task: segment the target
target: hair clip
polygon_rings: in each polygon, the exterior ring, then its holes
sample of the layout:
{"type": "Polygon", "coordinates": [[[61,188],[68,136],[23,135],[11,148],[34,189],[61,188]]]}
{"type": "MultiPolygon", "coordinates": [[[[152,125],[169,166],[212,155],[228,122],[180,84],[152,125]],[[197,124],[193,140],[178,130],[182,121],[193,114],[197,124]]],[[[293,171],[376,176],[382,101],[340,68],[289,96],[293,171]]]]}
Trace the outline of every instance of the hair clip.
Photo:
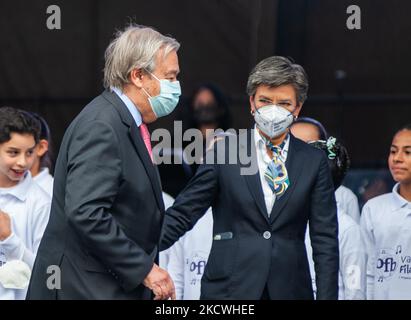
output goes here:
{"type": "Polygon", "coordinates": [[[326,144],[328,151],[328,157],[330,160],[334,160],[336,158],[336,154],[333,150],[335,149],[336,139],[336,138],[331,136],[327,139],[326,144]]]}

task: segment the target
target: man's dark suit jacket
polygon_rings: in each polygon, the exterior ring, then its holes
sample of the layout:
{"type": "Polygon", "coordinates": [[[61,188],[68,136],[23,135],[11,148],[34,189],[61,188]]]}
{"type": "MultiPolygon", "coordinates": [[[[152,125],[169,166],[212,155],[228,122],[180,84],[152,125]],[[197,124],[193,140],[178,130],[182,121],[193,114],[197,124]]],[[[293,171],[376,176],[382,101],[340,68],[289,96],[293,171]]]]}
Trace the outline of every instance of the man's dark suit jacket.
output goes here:
{"type": "Polygon", "coordinates": [[[113,92],[105,91],[84,108],[68,128],[63,139],[56,166],[52,205],[50,219],[38,251],[27,296],[28,299],[137,299],[150,298],[150,291],[141,283],[152,268],[157,251],[164,211],[160,182],[157,170],[153,165],[134,119],[120,98],[113,92]],[[60,266],[61,274],[61,289],[53,291],[53,278],[56,274],[53,269],[47,270],[50,265],[60,266]]]}
{"type": "MultiPolygon", "coordinates": [[[[212,206],[214,223],[213,232],[213,243],[202,281],[201,299],[261,299],[265,287],[271,299],[313,299],[312,285],[304,242],[307,222],[309,222],[315,267],[318,299],[338,299],[338,271],[339,259],[337,217],[333,185],[327,160],[324,153],[291,136],[286,164],[290,185],[284,195],[275,201],[270,217],[268,216],[261,185],[259,173],[251,175],[240,175],[241,164],[203,164],[166,214],[164,222],[161,251],[170,246],[204,214],[208,207],[212,206]]],[[[250,129],[246,144],[240,144],[240,148],[255,148],[254,137],[250,129]]],[[[222,147],[227,149],[227,140],[222,147]]],[[[221,147],[216,146],[213,152],[221,147]]]]}

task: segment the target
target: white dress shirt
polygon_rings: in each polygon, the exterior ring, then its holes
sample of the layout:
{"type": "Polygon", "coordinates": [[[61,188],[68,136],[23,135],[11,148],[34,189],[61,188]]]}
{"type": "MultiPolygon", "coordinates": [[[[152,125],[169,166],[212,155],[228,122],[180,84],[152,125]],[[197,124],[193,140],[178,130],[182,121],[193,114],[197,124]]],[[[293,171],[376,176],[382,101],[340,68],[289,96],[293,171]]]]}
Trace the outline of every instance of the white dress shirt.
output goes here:
{"type": "Polygon", "coordinates": [[[360,211],[357,197],[356,196],[350,189],[342,185],[335,191],[335,195],[336,201],[341,207],[344,211],[347,214],[353,218],[353,220],[359,224],[360,222],[360,211]]]}
{"type": "MultiPolygon", "coordinates": [[[[11,260],[19,260],[24,261],[31,269],[33,265],[37,250],[49,219],[51,200],[50,196],[44,191],[32,180],[30,172],[28,172],[23,180],[15,186],[11,188],[0,188],[0,210],[10,215],[12,232],[9,237],[0,242],[0,266],[11,260]]],[[[27,289],[6,289],[0,284],[0,300],[5,299],[13,299],[20,300],[25,299],[27,289]]]]}
{"type": "Polygon", "coordinates": [[[411,299],[411,203],[402,197],[398,192],[398,182],[393,188],[392,192],[374,198],[368,201],[363,208],[361,218],[361,226],[368,255],[367,274],[367,298],[379,300],[396,299],[411,299]]]}
{"type": "MultiPolygon", "coordinates": [[[[266,144],[259,132],[255,126],[254,133],[254,139],[256,150],[257,158],[257,162],[259,170],[260,180],[264,196],[264,199],[268,215],[270,215],[274,204],[276,199],[275,193],[273,192],[265,179],[264,175],[268,165],[272,160],[267,153],[267,149],[266,144]]],[[[280,158],[284,163],[286,162],[288,153],[290,137],[288,135],[283,149],[281,153],[280,158]]],[[[290,184],[294,182],[291,180],[290,184]]]]}

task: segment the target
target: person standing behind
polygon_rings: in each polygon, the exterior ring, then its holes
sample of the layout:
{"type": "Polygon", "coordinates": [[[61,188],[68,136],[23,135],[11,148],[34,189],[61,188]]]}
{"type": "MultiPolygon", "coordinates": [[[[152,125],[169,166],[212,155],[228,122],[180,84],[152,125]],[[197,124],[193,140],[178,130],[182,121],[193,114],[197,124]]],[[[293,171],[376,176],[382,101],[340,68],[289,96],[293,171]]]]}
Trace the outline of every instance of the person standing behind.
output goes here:
{"type": "Polygon", "coordinates": [[[164,213],[164,206],[158,171],[153,163],[149,132],[147,125],[172,112],[177,105],[181,91],[177,77],[179,70],[177,51],[180,45],[175,39],[163,35],[149,27],[133,25],[118,33],[105,51],[104,85],[106,90],[86,106],[70,125],[64,136],[56,164],[51,216],[38,252],[28,292],[27,299],[150,299],[153,292],[156,299],[175,298],[174,285],[168,273],[157,265],[159,240],[164,213]],[[61,288],[47,287],[47,268],[51,265],[57,265],[61,271],[61,288]]]}
{"type": "Polygon", "coordinates": [[[197,87],[189,99],[188,106],[184,111],[187,114],[184,120],[184,124],[187,129],[192,128],[198,128],[202,133],[204,140],[207,140],[207,130],[212,130],[221,129],[225,131],[230,128],[230,119],[231,119],[228,106],[228,100],[221,90],[216,85],[209,83],[204,83],[197,87]]]}
{"type": "Polygon", "coordinates": [[[392,141],[388,159],[388,163],[391,174],[396,183],[391,193],[384,194],[369,200],[363,207],[361,218],[361,226],[368,256],[367,273],[367,300],[388,300],[411,299],[411,210],[411,123],[397,131],[392,141]]]}
{"type": "Polygon", "coordinates": [[[51,169],[52,171],[53,162],[51,158],[51,136],[49,127],[45,119],[36,113],[30,112],[29,115],[33,117],[39,122],[41,127],[40,134],[40,138],[39,142],[36,147],[34,161],[32,168],[30,170],[34,181],[46,192],[52,197],[53,187],[53,177],[50,173],[51,169]]]}
{"type": "MultiPolygon", "coordinates": [[[[315,141],[319,140],[326,141],[328,137],[327,132],[324,127],[320,122],[315,119],[307,117],[302,117],[295,120],[291,127],[291,131],[294,135],[296,137],[306,142],[315,141]]],[[[359,224],[360,218],[360,211],[357,197],[350,189],[341,184],[335,192],[336,201],[341,208],[349,215],[353,218],[355,222],[359,224]]]]}
{"type": "MultiPolygon", "coordinates": [[[[185,115],[183,122],[185,130],[193,128],[200,130],[203,138],[204,151],[208,148],[213,139],[210,139],[210,134],[213,134],[215,130],[219,129],[225,131],[230,128],[231,117],[229,111],[228,100],[219,87],[211,83],[203,83],[196,88],[191,96],[188,100],[188,106],[183,111],[185,115]]],[[[190,171],[189,178],[191,178],[195,173],[198,167],[198,163],[195,163],[190,166],[190,171]]]]}
{"type": "MultiPolygon", "coordinates": [[[[337,208],[339,232],[339,242],[340,264],[339,271],[339,300],[364,300],[366,297],[366,270],[367,256],[361,234],[360,226],[345,212],[341,205],[337,201],[337,208]]],[[[333,137],[329,137],[326,141],[322,140],[316,141],[310,141],[309,144],[325,152],[327,156],[332,176],[335,190],[339,187],[344,178],[349,166],[349,159],[347,150],[342,144],[333,137]]],[[[306,238],[306,244],[310,265],[310,269],[313,280],[313,286],[315,289],[315,275],[314,264],[312,260],[312,252],[310,240],[307,231],[306,238]]]]}
{"type": "MultiPolygon", "coordinates": [[[[163,255],[163,261],[167,257],[167,269],[174,282],[176,290],[176,299],[181,300],[198,300],[200,297],[201,281],[210,250],[211,249],[213,221],[211,207],[207,212],[196,224],[193,229],[188,232],[167,250],[160,253],[160,262],[163,255]]],[[[226,97],[218,87],[210,83],[204,83],[197,87],[189,100],[188,108],[184,109],[187,114],[185,121],[186,129],[195,128],[201,131],[205,148],[207,148],[206,142],[212,143],[214,139],[209,139],[210,133],[217,129],[226,130],[230,128],[230,116],[226,97]]],[[[195,174],[198,164],[193,164],[191,167],[191,174],[190,178],[195,174]]],[[[225,134],[219,133],[220,138],[225,134]]]]}
{"type": "MultiPolygon", "coordinates": [[[[49,218],[51,199],[33,180],[29,171],[34,162],[36,145],[39,140],[40,125],[31,117],[29,117],[21,110],[3,106],[0,110],[0,267],[4,268],[12,261],[20,261],[32,269],[38,247],[49,218]]],[[[21,300],[25,298],[27,288],[16,287],[11,288],[0,282],[0,300],[21,300]]],[[[11,275],[18,280],[22,275],[11,275]]],[[[17,270],[11,270],[12,274],[17,270]]]]}
{"type": "Polygon", "coordinates": [[[308,117],[298,117],[291,126],[291,131],[295,137],[304,141],[308,143],[308,142],[321,140],[326,141],[328,138],[328,134],[325,128],[318,120],[308,117]]]}

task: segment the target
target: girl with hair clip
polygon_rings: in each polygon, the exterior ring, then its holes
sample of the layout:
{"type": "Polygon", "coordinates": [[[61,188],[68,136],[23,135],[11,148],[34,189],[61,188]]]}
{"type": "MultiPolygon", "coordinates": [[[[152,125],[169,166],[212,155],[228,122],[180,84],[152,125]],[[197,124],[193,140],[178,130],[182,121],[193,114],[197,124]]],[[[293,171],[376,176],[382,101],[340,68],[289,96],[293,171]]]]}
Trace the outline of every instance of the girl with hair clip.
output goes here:
{"type": "MultiPolygon", "coordinates": [[[[337,212],[339,232],[338,241],[339,239],[339,251],[340,255],[339,270],[339,287],[338,300],[361,300],[366,298],[366,262],[367,258],[363,241],[361,237],[361,233],[359,225],[355,222],[353,218],[347,214],[342,206],[337,201],[337,212]]],[[[329,137],[328,140],[319,140],[308,143],[318,149],[322,150],[326,153],[334,184],[336,190],[341,184],[349,167],[350,162],[346,148],[333,137],[329,137]]],[[[307,253],[309,258],[310,270],[313,282],[314,292],[316,291],[315,286],[315,274],[314,265],[312,257],[312,251],[309,234],[309,230],[307,228],[306,239],[307,253]]]]}
{"type": "Polygon", "coordinates": [[[392,192],[374,198],[368,201],[363,208],[361,218],[361,226],[368,256],[367,271],[367,298],[375,300],[402,299],[411,299],[411,123],[396,132],[391,144],[388,163],[393,179],[397,182],[393,188],[392,192]]]}

